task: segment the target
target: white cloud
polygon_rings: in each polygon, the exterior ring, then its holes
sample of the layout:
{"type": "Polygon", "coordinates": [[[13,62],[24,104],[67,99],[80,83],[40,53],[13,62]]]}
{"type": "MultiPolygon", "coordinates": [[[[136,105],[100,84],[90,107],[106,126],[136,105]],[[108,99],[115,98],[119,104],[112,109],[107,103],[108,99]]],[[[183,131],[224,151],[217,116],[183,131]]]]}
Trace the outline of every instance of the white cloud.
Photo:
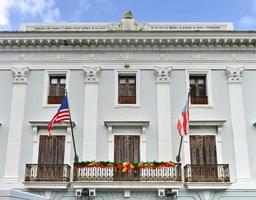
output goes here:
{"type": "Polygon", "coordinates": [[[244,29],[251,30],[256,28],[256,0],[250,0],[248,5],[248,9],[246,15],[244,15],[244,16],[240,18],[238,25],[239,25],[239,28],[244,29]]]}
{"type": "Polygon", "coordinates": [[[53,0],[0,0],[0,25],[5,26],[9,26],[10,24],[10,14],[11,10],[15,10],[16,12],[17,13],[23,17],[27,16],[38,17],[44,22],[49,22],[58,21],[60,18],[60,13],[59,9],[55,6],[55,1],[53,0]]]}
{"type": "Polygon", "coordinates": [[[239,21],[239,27],[243,29],[253,29],[253,28],[255,29],[256,22],[256,18],[253,16],[246,16],[242,17],[239,21]]]}

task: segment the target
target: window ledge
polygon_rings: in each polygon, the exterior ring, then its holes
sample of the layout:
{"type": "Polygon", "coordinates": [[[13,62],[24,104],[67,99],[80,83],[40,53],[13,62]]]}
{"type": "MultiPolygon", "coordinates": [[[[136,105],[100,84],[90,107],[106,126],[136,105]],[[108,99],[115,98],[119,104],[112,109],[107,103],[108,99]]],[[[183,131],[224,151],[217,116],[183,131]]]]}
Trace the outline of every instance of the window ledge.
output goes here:
{"type": "Polygon", "coordinates": [[[190,108],[213,108],[213,105],[207,104],[190,104],[190,108]]]}
{"type": "Polygon", "coordinates": [[[120,108],[138,108],[141,106],[138,104],[117,104],[113,107],[120,108]]]}
{"type": "Polygon", "coordinates": [[[46,104],[41,107],[45,108],[57,108],[61,105],[59,104],[46,104]]]}
{"type": "Polygon", "coordinates": [[[202,189],[209,190],[224,190],[229,188],[232,183],[230,182],[187,182],[185,183],[184,184],[185,188],[193,190],[204,190],[202,189]]]}

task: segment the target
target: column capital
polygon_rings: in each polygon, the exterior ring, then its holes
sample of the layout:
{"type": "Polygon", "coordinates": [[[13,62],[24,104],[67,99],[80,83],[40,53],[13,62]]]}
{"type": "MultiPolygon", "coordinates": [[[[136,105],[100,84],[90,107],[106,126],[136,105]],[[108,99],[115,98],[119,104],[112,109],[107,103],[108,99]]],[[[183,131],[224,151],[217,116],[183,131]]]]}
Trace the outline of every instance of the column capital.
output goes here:
{"type": "Polygon", "coordinates": [[[100,73],[101,67],[83,67],[84,72],[85,76],[85,82],[99,82],[100,73]]]}
{"type": "Polygon", "coordinates": [[[244,69],[244,67],[227,67],[226,70],[226,75],[229,83],[241,83],[242,81],[242,76],[244,69]]]}
{"type": "Polygon", "coordinates": [[[29,67],[17,68],[19,67],[14,67],[12,68],[11,69],[11,70],[13,74],[13,83],[27,83],[29,75],[30,70],[29,67]]]}
{"type": "Polygon", "coordinates": [[[155,74],[157,82],[168,82],[166,83],[170,82],[170,77],[172,68],[170,67],[163,67],[155,66],[155,74]]]}

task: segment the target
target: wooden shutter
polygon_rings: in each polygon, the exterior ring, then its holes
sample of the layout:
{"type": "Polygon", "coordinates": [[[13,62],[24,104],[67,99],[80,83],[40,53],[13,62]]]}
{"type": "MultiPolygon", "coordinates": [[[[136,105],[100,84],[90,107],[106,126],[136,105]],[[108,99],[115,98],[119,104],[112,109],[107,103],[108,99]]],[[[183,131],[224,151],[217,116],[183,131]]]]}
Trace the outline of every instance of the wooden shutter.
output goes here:
{"type": "Polygon", "coordinates": [[[217,164],[216,147],[215,135],[205,135],[207,136],[194,135],[195,136],[190,136],[190,146],[191,160],[191,164],[217,164]]]}
{"type": "Polygon", "coordinates": [[[190,136],[190,146],[191,160],[191,164],[204,164],[204,157],[203,140],[203,136],[190,136]]]}
{"type": "Polygon", "coordinates": [[[114,151],[114,161],[117,162],[129,161],[132,162],[139,162],[140,160],[140,138],[139,136],[135,136],[124,135],[120,136],[115,136],[114,151]]]}
{"type": "Polygon", "coordinates": [[[38,164],[64,164],[64,158],[65,140],[65,136],[49,136],[51,137],[45,136],[40,136],[39,151],[38,160],[38,164]]]}
{"type": "Polygon", "coordinates": [[[205,164],[217,164],[216,147],[216,145],[215,136],[211,135],[207,135],[209,136],[204,136],[204,142],[205,160],[205,164]]]}

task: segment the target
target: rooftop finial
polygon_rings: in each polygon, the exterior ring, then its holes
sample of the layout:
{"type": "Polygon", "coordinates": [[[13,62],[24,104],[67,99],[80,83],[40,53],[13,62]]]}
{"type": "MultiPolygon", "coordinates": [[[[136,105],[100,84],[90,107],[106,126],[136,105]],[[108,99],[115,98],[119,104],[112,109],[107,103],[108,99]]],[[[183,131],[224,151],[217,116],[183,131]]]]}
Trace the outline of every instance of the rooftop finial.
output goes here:
{"type": "Polygon", "coordinates": [[[133,19],[133,15],[131,11],[128,11],[123,14],[123,19],[133,19]]]}

